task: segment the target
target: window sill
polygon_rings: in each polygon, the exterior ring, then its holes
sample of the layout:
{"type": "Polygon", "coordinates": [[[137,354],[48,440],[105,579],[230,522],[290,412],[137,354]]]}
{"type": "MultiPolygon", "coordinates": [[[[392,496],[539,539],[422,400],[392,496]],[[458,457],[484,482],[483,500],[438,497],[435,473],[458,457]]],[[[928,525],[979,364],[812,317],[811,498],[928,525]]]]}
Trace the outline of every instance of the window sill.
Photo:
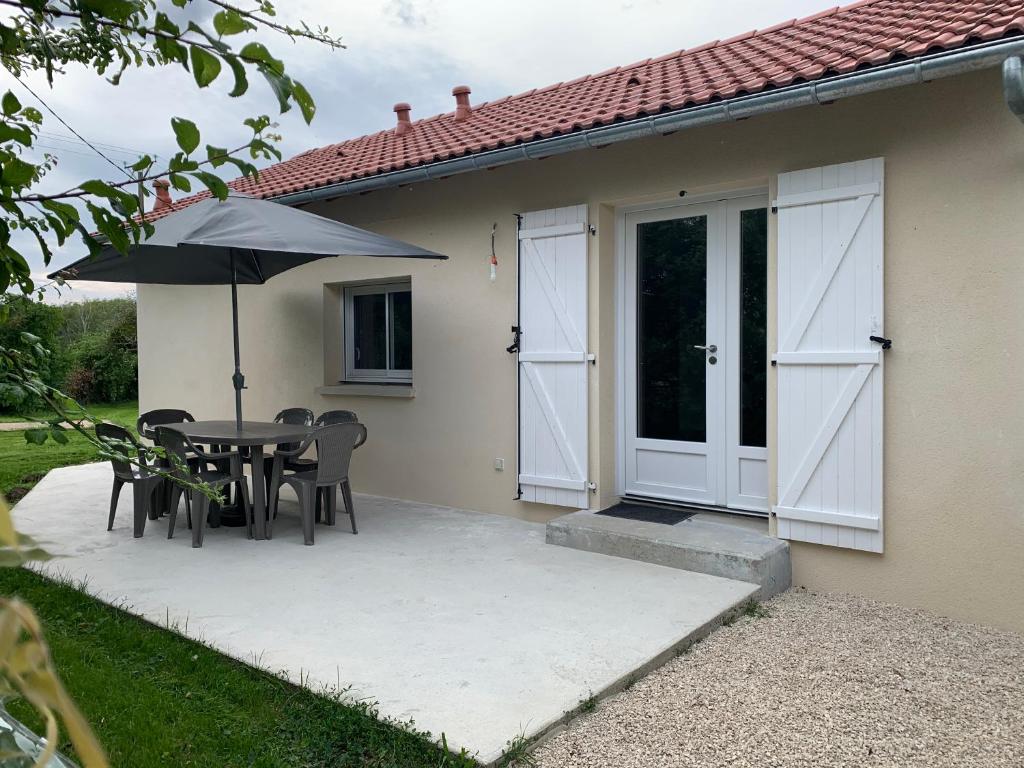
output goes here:
{"type": "Polygon", "coordinates": [[[324,396],[354,396],[385,397],[405,399],[411,399],[415,397],[415,391],[411,384],[350,383],[337,383],[339,384],[319,386],[315,390],[316,394],[324,396]]]}

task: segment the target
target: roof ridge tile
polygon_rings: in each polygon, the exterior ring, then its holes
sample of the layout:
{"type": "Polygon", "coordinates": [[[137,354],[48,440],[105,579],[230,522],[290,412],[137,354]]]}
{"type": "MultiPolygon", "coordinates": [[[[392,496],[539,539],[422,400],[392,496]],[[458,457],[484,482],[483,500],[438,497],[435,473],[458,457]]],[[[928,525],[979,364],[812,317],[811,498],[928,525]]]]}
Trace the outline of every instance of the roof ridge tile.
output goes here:
{"type": "Polygon", "coordinates": [[[757,30],[755,29],[734,36],[724,40],[721,40],[716,47],[724,46],[743,41],[749,39],[757,34],[757,30]]]}
{"type": "Polygon", "coordinates": [[[802,18],[797,21],[797,24],[805,24],[831,16],[837,13],[841,9],[837,6],[832,8],[823,10],[811,15],[802,18]]]}
{"type": "Polygon", "coordinates": [[[719,44],[720,40],[717,39],[693,48],[691,48],[686,50],[684,54],[688,55],[708,50],[715,47],[719,44]]]}
{"type": "Polygon", "coordinates": [[[782,30],[792,26],[797,22],[797,18],[792,18],[787,21],[781,22],[769,27],[755,31],[757,36],[761,36],[782,30]]]}

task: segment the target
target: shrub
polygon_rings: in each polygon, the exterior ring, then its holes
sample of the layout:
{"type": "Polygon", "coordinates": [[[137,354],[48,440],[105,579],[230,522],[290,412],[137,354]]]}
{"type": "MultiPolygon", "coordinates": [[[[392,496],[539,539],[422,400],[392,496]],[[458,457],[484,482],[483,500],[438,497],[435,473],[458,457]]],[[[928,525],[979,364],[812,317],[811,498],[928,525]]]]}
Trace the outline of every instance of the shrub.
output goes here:
{"type": "MultiPolygon", "coordinates": [[[[59,334],[63,325],[63,318],[60,309],[20,295],[7,294],[0,297],[0,347],[23,350],[27,348],[21,334],[28,333],[38,338],[41,345],[52,352],[39,365],[40,378],[48,385],[59,387],[63,385],[67,366],[66,357],[60,353],[59,334]]],[[[26,413],[37,409],[41,403],[12,388],[0,388],[0,411],[26,413]]]]}
{"type": "Polygon", "coordinates": [[[94,373],[90,368],[76,367],[67,375],[64,391],[79,402],[95,402],[96,383],[94,373]]]}
{"type": "Polygon", "coordinates": [[[132,302],[130,312],[124,312],[106,336],[98,366],[94,370],[97,382],[97,396],[101,402],[119,402],[136,398],[138,389],[138,350],[135,306],[132,302]]]}
{"type": "Polygon", "coordinates": [[[108,318],[108,325],[79,336],[70,352],[70,373],[65,383],[65,389],[81,402],[117,402],[132,399],[137,395],[137,341],[134,304],[130,304],[130,310],[108,318]]]}
{"type": "MultiPolygon", "coordinates": [[[[63,390],[82,403],[120,402],[137,398],[137,356],[136,305],[134,299],[87,300],[71,304],[49,305],[20,296],[8,295],[0,299],[0,308],[8,313],[0,325],[0,346],[23,348],[22,333],[29,333],[39,338],[42,346],[51,351],[39,372],[45,383],[63,390]]],[[[25,398],[13,388],[0,388],[0,412],[32,413],[42,404],[25,398]]]]}

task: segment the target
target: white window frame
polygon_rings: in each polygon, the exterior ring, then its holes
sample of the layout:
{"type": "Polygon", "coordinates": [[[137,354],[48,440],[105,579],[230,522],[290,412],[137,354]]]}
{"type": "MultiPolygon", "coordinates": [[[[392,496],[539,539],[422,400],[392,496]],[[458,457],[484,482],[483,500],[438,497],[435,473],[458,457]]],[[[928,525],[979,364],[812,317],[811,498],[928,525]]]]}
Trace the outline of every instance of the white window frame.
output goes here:
{"type": "Polygon", "coordinates": [[[391,360],[391,310],[390,293],[411,292],[412,288],[411,280],[406,279],[346,286],[343,293],[344,367],[345,376],[344,380],[350,382],[407,383],[412,382],[412,370],[396,369],[355,369],[354,321],[353,297],[359,295],[385,294],[385,320],[386,358],[391,360]]]}

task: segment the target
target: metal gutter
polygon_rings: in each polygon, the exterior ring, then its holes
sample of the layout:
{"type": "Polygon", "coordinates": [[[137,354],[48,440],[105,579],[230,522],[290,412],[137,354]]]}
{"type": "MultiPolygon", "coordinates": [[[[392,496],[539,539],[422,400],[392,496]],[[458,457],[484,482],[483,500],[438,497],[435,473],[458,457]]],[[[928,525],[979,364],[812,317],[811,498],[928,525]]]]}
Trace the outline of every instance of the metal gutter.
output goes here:
{"type": "MultiPolygon", "coordinates": [[[[886,89],[919,83],[997,66],[1010,58],[1024,55],[1024,37],[1019,36],[947,52],[933,54],[851,73],[623,122],[437,162],[273,197],[278,202],[295,205],[442,178],[481,169],[498,167],[530,159],[540,159],[588,148],[597,148],[635,139],[667,134],[693,127],[722,123],[799,107],[818,105],[886,89]]],[[[1015,113],[1024,121],[1024,90],[1018,91],[1020,113],[1010,104],[1015,113]]]]}

